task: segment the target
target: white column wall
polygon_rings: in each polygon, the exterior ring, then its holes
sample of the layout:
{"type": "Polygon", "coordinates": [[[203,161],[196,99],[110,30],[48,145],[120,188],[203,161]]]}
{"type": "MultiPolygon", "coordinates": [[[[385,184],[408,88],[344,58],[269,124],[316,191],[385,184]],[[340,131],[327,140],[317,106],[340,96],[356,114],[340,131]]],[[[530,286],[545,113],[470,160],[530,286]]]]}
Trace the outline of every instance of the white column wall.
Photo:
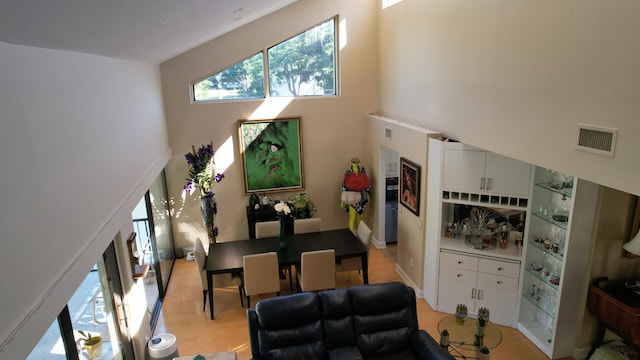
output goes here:
{"type": "MultiPolygon", "coordinates": [[[[170,157],[163,110],[158,66],[131,62],[96,56],[0,43],[0,188],[0,228],[2,232],[2,250],[0,254],[0,305],[0,359],[14,359],[26,357],[78,286],[109,243],[120,234],[124,241],[132,229],[130,212],[170,157]]],[[[139,329],[132,330],[142,336],[149,333],[148,324],[138,320],[139,329]]],[[[133,285],[129,281],[125,286],[126,297],[133,285]]],[[[117,244],[119,255],[123,255],[121,244],[117,244]]],[[[120,264],[126,264],[126,258],[119,258],[120,264]]],[[[124,272],[123,276],[126,280],[131,274],[124,272]]],[[[132,302],[145,300],[129,298],[132,302]]]]}

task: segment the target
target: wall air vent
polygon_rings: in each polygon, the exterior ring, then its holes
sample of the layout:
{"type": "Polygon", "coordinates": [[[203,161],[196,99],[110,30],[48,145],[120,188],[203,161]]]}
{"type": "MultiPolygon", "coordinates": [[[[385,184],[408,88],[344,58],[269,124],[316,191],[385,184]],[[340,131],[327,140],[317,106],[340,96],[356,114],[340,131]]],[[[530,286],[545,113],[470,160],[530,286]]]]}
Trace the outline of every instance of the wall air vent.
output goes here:
{"type": "Polygon", "coordinates": [[[391,129],[387,128],[385,130],[385,137],[389,139],[391,139],[391,133],[392,135],[391,129]]]}
{"type": "Polygon", "coordinates": [[[578,124],[579,129],[577,149],[580,150],[597,153],[603,155],[614,156],[615,147],[618,129],[613,128],[608,128],[582,124],[578,124]]]}

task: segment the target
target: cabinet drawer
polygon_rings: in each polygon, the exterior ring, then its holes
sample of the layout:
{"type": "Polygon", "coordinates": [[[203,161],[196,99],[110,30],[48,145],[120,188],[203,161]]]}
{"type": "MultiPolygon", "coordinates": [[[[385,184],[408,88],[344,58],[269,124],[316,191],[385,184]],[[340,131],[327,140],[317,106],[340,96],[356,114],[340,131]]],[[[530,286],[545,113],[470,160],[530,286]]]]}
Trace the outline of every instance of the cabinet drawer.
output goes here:
{"type": "Polygon", "coordinates": [[[487,289],[489,288],[516,292],[518,287],[518,280],[517,278],[488,274],[479,273],[477,281],[478,288],[483,289],[487,289]]]}
{"type": "Polygon", "coordinates": [[[475,271],[445,266],[441,266],[439,276],[441,284],[444,279],[447,282],[463,282],[468,283],[475,284],[477,280],[477,272],[475,271]]]}
{"type": "Polygon", "coordinates": [[[445,266],[459,269],[463,269],[477,271],[478,267],[478,258],[473,256],[469,256],[455,253],[445,252],[440,252],[440,267],[445,266]]]}
{"type": "Polygon", "coordinates": [[[481,258],[479,259],[478,270],[479,272],[498,275],[506,276],[514,278],[518,278],[520,271],[520,263],[515,263],[481,258]]]}

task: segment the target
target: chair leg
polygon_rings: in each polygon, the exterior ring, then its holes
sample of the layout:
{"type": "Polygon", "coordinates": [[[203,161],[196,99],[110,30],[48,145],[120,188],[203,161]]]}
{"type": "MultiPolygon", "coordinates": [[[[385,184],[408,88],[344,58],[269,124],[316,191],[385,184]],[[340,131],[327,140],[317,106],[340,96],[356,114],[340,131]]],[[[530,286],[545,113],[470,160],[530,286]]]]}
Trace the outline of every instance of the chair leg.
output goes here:
{"type": "Polygon", "coordinates": [[[302,291],[298,275],[297,274],[296,272],[296,292],[299,293],[302,291]]]}
{"type": "Polygon", "coordinates": [[[250,296],[248,295],[246,295],[247,308],[250,308],[250,296]]]}
{"type": "Polygon", "coordinates": [[[241,305],[241,307],[244,307],[243,298],[243,293],[242,289],[243,287],[244,286],[240,285],[238,287],[240,299],[241,305]]]}
{"type": "Polygon", "coordinates": [[[290,284],[290,290],[293,290],[292,277],[292,267],[291,264],[288,268],[290,284]]]}
{"type": "Polygon", "coordinates": [[[206,308],[207,292],[208,292],[207,290],[203,290],[203,309],[202,311],[204,312],[206,308]]]}

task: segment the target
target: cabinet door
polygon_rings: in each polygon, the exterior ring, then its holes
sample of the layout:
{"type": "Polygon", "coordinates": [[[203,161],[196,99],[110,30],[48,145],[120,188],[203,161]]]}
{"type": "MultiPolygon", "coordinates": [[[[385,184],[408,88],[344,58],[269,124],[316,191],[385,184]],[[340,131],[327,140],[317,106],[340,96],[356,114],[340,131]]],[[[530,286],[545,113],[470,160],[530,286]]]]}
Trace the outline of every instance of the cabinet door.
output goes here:
{"type": "Polygon", "coordinates": [[[502,325],[513,326],[517,322],[516,311],[518,282],[517,278],[482,273],[478,273],[477,291],[476,310],[481,307],[489,308],[491,321],[502,325]]]}
{"type": "MultiPolygon", "coordinates": [[[[444,150],[444,157],[443,180],[443,188],[454,191],[481,192],[482,180],[484,178],[486,157],[486,151],[454,150],[444,150]]],[[[528,178],[526,183],[527,187],[529,183],[528,178]]]]}
{"type": "Polygon", "coordinates": [[[529,193],[532,165],[496,154],[488,152],[486,158],[486,192],[499,194],[520,196],[527,197],[529,193]]]}
{"type": "Polygon", "coordinates": [[[438,311],[450,313],[455,313],[457,304],[466,304],[470,313],[475,312],[475,305],[477,273],[478,272],[445,266],[440,266],[440,272],[438,294],[438,311]]]}

